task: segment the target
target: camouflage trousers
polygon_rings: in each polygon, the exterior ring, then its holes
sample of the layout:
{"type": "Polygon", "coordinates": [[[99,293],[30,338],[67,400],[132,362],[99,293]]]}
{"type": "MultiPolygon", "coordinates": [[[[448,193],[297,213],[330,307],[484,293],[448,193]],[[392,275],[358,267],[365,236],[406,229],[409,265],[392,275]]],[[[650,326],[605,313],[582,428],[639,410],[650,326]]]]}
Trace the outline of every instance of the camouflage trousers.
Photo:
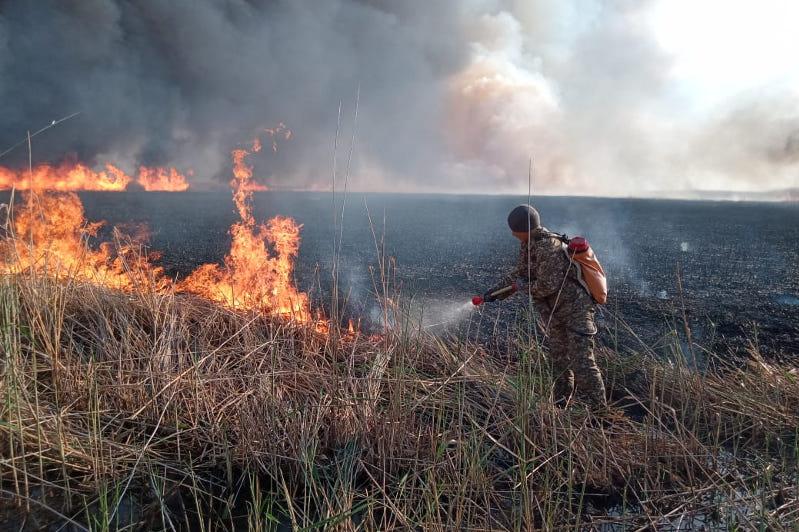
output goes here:
{"type": "Polygon", "coordinates": [[[607,407],[604,382],[594,356],[594,335],[576,332],[561,324],[553,324],[549,332],[549,342],[554,381],[554,396],[556,403],[562,403],[572,397],[595,408],[603,408],[607,407]]]}

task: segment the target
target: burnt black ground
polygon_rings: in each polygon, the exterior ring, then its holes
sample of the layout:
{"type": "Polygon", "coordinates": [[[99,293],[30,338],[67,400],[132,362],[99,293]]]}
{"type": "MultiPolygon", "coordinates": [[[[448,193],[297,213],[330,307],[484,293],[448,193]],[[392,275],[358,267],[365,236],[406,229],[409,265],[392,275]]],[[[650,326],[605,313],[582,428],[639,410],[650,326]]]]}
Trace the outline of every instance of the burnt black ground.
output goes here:
{"type": "MultiPolygon", "coordinates": [[[[656,343],[685,308],[696,341],[718,351],[741,351],[749,340],[757,340],[768,355],[799,354],[799,204],[545,197],[533,199],[546,226],[555,231],[587,236],[609,274],[610,298],[604,320],[609,329],[604,335],[607,342],[616,326],[612,315],[617,312],[647,343],[656,343]],[[678,271],[682,279],[684,298],[680,298],[677,280],[678,271]]],[[[363,316],[365,323],[376,316],[370,268],[377,268],[376,252],[365,209],[367,202],[379,239],[385,218],[385,244],[387,253],[396,258],[403,293],[426,306],[425,324],[446,323],[435,330],[451,330],[470,313],[458,312],[473,294],[481,293],[515,263],[518,246],[504,222],[508,211],[527,197],[491,196],[350,194],[346,199],[341,266],[341,289],[350,294],[352,313],[363,316]]],[[[149,225],[152,249],[162,252],[162,261],[171,275],[183,276],[201,263],[221,261],[229,246],[228,226],[237,219],[228,192],[175,193],[82,193],[88,218],[113,224],[142,223],[149,225]]],[[[259,220],[278,214],[292,216],[303,224],[300,256],[296,274],[299,285],[320,297],[315,285],[327,286],[333,250],[333,205],[330,193],[265,192],[254,195],[255,213],[259,220]]],[[[498,311],[506,319],[522,306],[521,296],[485,310],[484,321],[489,322],[498,311]]]]}

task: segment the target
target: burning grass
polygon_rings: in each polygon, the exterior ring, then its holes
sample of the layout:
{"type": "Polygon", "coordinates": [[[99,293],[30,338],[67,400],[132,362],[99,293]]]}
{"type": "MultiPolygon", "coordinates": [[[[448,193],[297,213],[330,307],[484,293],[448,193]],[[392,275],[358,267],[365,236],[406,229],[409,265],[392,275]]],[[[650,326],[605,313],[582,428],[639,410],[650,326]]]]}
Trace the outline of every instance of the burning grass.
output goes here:
{"type": "MultiPolygon", "coordinates": [[[[7,216],[0,235],[0,273],[11,274],[26,272],[98,285],[131,292],[145,290],[166,293],[177,291],[193,293],[233,309],[253,310],[303,323],[313,322],[318,331],[330,327],[325,318],[312,316],[307,295],[297,290],[293,279],[294,263],[299,250],[301,226],[289,217],[278,216],[259,224],[253,215],[252,192],[267,189],[253,179],[253,167],[246,159],[263,148],[260,136],[256,136],[249,146],[232,150],[233,176],[230,183],[239,220],[230,227],[231,247],[222,264],[204,264],[177,284],[165,276],[162,268],[156,265],[157,254],[144,255],[141,251],[143,240],[123,235],[114,229],[115,241],[89,245],[104,222],[90,222],[84,218],[83,204],[74,190],[124,190],[132,179],[111,165],[107,165],[108,173],[98,173],[79,163],[64,163],[60,166],[40,165],[25,172],[16,172],[0,167],[0,188],[12,187],[10,205],[0,205],[7,216]],[[19,206],[14,203],[14,187],[20,185],[25,191],[19,206]]],[[[140,167],[138,184],[146,190],[183,191],[189,188],[185,178],[174,169],[140,167]]],[[[292,132],[283,123],[260,132],[270,138],[272,151],[276,153],[278,139],[289,140],[292,132]]]]}
{"type": "Polygon", "coordinates": [[[634,417],[601,421],[580,408],[557,409],[549,401],[550,376],[544,355],[534,342],[518,337],[512,355],[504,357],[473,344],[432,338],[404,327],[371,337],[332,330],[322,334],[316,327],[258,313],[224,308],[199,297],[144,289],[122,292],[87,283],[27,274],[3,276],[0,282],[0,345],[3,349],[0,492],[6,504],[5,524],[32,527],[71,520],[79,528],[103,529],[126,525],[160,529],[270,529],[282,524],[305,529],[527,529],[609,524],[663,528],[692,525],[788,528],[799,516],[796,473],[799,385],[795,370],[766,363],[753,353],[752,363],[743,369],[721,364],[702,375],[677,362],[604,352],[602,358],[613,393],[634,417]]]}
{"type": "Polygon", "coordinates": [[[95,171],[85,164],[71,160],[66,160],[57,165],[43,164],[22,171],[0,166],[0,189],[35,190],[47,190],[63,192],[71,192],[84,190],[121,192],[133,184],[147,191],[163,191],[178,192],[186,190],[190,187],[186,177],[174,168],[148,167],[140,166],[137,178],[128,175],[115,165],[107,163],[104,170],[95,171]]]}

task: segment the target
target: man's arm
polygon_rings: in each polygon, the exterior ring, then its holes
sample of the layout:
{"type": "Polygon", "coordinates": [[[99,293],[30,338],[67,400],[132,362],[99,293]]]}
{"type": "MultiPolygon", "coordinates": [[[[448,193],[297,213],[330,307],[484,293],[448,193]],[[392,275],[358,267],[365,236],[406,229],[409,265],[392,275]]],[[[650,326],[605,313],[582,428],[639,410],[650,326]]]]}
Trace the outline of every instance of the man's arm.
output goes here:
{"type": "Polygon", "coordinates": [[[502,277],[500,281],[488,291],[484,297],[486,301],[499,300],[503,300],[512,295],[517,291],[521,281],[528,280],[528,255],[525,243],[522,243],[516,265],[512,271],[502,277]],[[500,292],[494,296],[493,294],[500,292]]]}

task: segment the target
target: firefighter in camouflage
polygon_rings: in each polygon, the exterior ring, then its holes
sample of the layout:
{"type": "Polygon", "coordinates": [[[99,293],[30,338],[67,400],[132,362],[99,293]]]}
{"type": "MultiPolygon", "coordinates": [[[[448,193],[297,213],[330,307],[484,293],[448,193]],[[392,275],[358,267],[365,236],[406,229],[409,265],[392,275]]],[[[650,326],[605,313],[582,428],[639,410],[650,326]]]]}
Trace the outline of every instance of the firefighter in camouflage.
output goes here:
{"type": "MultiPolygon", "coordinates": [[[[597,410],[607,410],[607,405],[604,382],[594,356],[594,338],[597,332],[595,320],[595,305],[591,295],[578,280],[577,271],[578,266],[569,259],[563,248],[565,244],[553,233],[541,226],[539,214],[531,205],[520,205],[512,210],[508,217],[508,223],[514,235],[521,243],[520,254],[516,268],[505,278],[500,286],[506,286],[520,279],[527,282],[527,289],[534,300],[549,348],[554,380],[554,397],[557,404],[566,404],[572,397],[597,410]]],[[[508,296],[514,292],[506,292],[500,299],[508,296]]]]}

